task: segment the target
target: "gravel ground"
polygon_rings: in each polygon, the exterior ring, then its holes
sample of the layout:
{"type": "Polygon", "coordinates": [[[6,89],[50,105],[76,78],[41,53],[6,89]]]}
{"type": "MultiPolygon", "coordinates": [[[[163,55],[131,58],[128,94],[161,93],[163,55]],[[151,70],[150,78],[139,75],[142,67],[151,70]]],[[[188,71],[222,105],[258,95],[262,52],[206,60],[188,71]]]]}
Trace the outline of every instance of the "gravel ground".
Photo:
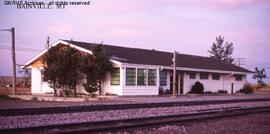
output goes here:
{"type": "Polygon", "coordinates": [[[125,96],[121,97],[115,96],[111,98],[100,98],[100,100],[93,100],[77,102],[66,102],[44,101],[34,101],[14,100],[10,100],[0,99],[0,109],[21,108],[30,108],[49,107],[70,106],[75,106],[96,105],[101,105],[120,104],[124,104],[145,103],[149,103],[170,102],[183,102],[200,101],[221,100],[231,100],[252,99],[257,99],[270,98],[270,95],[242,94],[234,94],[232,95],[224,94],[208,95],[202,94],[204,95],[187,95],[174,97],[164,96],[125,96]]]}
{"type": "Polygon", "coordinates": [[[184,123],[179,123],[168,125],[158,126],[150,128],[139,128],[126,131],[112,132],[110,133],[113,134],[166,134],[269,134],[270,132],[270,113],[259,113],[257,114],[253,114],[238,116],[223,118],[206,120],[202,121],[196,121],[184,123]]]}
{"type": "Polygon", "coordinates": [[[257,102],[241,103],[225,104],[213,105],[197,106],[175,107],[150,108],[139,109],[121,110],[102,111],[86,112],[71,113],[59,114],[51,114],[35,115],[13,116],[8,116],[6,117],[0,116],[0,128],[12,128],[32,126],[47,125],[67,123],[83,122],[96,121],[108,120],[123,119],[146,117],[152,116],[169,115],[187,113],[194,113],[202,110],[211,109],[219,109],[231,107],[240,107],[263,106],[270,106],[270,102],[266,102],[257,102]]]}
{"type": "Polygon", "coordinates": [[[45,101],[32,101],[20,100],[16,100],[0,99],[0,109],[5,109],[22,108],[34,108],[51,107],[58,107],[75,106],[80,106],[97,105],[103,105],[120,104],[131,104],[136,102],[123,101],[119,100],[96,100],[77,102],[63,102],[45,101]]]}

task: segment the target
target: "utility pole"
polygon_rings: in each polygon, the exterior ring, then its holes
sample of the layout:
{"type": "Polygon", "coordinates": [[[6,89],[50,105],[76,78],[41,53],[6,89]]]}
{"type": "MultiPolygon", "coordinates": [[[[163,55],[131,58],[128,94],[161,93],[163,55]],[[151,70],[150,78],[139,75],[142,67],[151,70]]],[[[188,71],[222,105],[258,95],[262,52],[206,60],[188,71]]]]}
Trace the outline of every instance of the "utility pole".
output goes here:
{"type": "Polygon", "coordinates": [[[177,52],[175,51],[173,55],[173,94],[171,95],[176,96],[176,59],[177,61],[176,56],[177,52]]]}
{"type": "Polygon", "coordinates": [[[48,49],[50,46],[50,37],[48,35],[47,40],[45,45],[45,49],[48,49]]]}
{"type": "Polygon", "coordinates": [[[15,48],[15,28],[11,28],[12,40],[12,54],[13,68],[13,95],[17,94],[16,93],[16,63],[15,48]]]}
{"type": "Polygon", "coordinates": [[[12,94],[15,95],[16,91],[16,63],[15,48],[15,28],[13,27],[10,29],[0,29],[0,31],[7,31],[11,32],[12,40],[11,38],[12,44],[11,51],[12,61],[13,63],[12,62],[13,70],[13,80],[12,78],[13,86],[13,90],[12,94]]]}

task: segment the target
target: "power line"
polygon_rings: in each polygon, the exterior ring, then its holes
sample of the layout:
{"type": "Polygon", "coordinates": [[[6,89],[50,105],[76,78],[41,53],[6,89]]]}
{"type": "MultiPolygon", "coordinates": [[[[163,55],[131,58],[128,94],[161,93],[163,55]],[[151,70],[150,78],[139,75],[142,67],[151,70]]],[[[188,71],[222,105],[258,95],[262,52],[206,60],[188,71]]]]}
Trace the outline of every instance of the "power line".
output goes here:
{"type": "Polygon", "coordinates": [[[3,34],[0,34],[0,39],[6,39],[11,37],[11,36],[3,34]]]}
{"type": "Polygon", "coordinates": [[[11,43],[5,40],[0,40],[1,44],[8,44],[11,43]]]}
{"type": "MultiPolygon", "coordinates": [[[[41,49],[29,48],[20,47],[16,47],[16,50],[21,51],[25,51],[38,52],[43,51],[41,49]]],[[[0,46],[0,49],[4,49],[9,50],[12,48],[8,46],[0,46]]]]}
{"type": "MultiPolygon", "coordinates": [[[[37,51],[25,50],[16,50],[18,53],[18,51],[23,52],[36,52],[37,53],[41,51],[37,51]]],[[[2,49],[3,50],[11,50],[9,49],[2,49]]],[[[1,50],[1,49],[0,49],[0,50],[1,50]]]]}
{"type": "MultiPolygon", "coordinates": [[[[5,41],[5,43],[7,43],[11,44],[11,41],[7,39],[1,38],[0,37],[0,41],[5,41]]],[[[24,42],[28,42],[28,41],[20,39],[17,39],[14,41],[18,42],[22,42],[20,43],[24,42]]]]}
{"type": "MultiPolygon", "coordinates": [[[[27,50],[19,49],[15,48],[18,49],[15,51],[19,51],[30,52],[39,52],[41,51],[33,50],[27,50]]],[[[3,49],[6,50],[11,50],[9,49],[3,49]]],[[[1,48],[0,47],[0,49],[1,49],[1,48]]]]}

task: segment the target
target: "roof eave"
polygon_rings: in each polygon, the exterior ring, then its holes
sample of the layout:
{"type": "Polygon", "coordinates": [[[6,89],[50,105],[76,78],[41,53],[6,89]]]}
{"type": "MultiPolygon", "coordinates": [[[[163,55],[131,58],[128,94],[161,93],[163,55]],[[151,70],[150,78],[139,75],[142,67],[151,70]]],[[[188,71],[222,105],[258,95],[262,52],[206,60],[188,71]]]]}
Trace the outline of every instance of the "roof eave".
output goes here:
{"type": "MultiPolygon", "coordinates": [[[[81,47],[77,46],[76,45],[63,40],[58,40],[57,42],[52,45],[52,46],[56,46],[60,44],[62,44],[67,45],[71,47],[87,53],[92,54],[93,54],[92,51],[86,49],[81,47]]],[[[45,54],[48,50],[49,49],[46,49],[44,50],[35,57],[30,60],[27,62],[26,63],[22,68],[27,68],[35,61],[45,54]]],[[[121,63],[122,62],[112,59],[109,60],[112,62],[112,63],[120,65],[121,63]]]]}

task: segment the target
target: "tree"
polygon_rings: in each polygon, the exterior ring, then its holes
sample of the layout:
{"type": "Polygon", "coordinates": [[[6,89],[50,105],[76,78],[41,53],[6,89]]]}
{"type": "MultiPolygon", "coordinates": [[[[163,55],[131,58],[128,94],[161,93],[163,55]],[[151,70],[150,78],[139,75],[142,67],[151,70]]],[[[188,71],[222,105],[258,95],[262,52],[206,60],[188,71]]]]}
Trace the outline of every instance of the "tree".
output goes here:
{"type": "Polygon", "coordinates": [[[253,75],[253,79],[257,79],[258,84],[262,85],[263,83],[264,85],[263,79],[267,78],[266,72],[264,68],[262,69],[258,69],[258,67],[255,67],[255,72],[254,70],[255,74],[253,75]]]}
{"type": "Polygon", "coordinates": [[[241,93],[249,94],[254,92],[253,87],[249,84],[248,83],[244,85],[242,89],[239,90],[240,94],[241,93]]]}
{"type": "Polygon", "coordinates": [[[48,51],[44,56],[43,61],[44,65],[44,69],[42,73],[44,81],[48,81],[52,86],[53,87],[55,96],[57,95],[57,91],[56,87],[61,87],[64,91],[68,91],[73,88],[74,94],[76,97],[77,95],[76,88],[77,82],[81,79],[82,79],[79,68],[80,62],[80,52],[74,48],[66,47],[51,47],[48,51]]]}
{"type": "Polygon", "coordinates": [[[44,65],[44,70],[42,71],[43,79],[43,80],[48,82],[50,84],[54,91],[54,95],[57,96],[57,88],[56,90],[57,83],[59,79],[62,76],[59,73],[61,64],[61,60],[59,58],[60,56],[58,52],[58,48],[56,47],[51,47],[48,51],[44,56],[42,61],[44,65]]]}
{"type": "Polygon", "coordinates": [[[23,87],[27,87],[27,88],[31,87],[31,73],[30,69],[26,68],[23,68],[18,71],[18,72],[22,74],[23,76],[23,81],[22,81],[18,84],[23,87]]]}
{"type": "Polygon", "coordinates": [[[83,72],[86,76],[87,78],[87,82],[85,85],[85,89],[90,93],[94,92],[97,90],[99,90],[99,95],[101,95],[101,84],[107,73],[111,71],[112,69],[112,64],[109,60],[109,58],[104,49],[102,44],[98,44],[100,45],[96,45],[92,50],[93,54],[91,55],[86,55],[88,56],[84,57],[83,64],[83,72]]]}
{"type": "Polygon", "coordinates": [[[196,81],[194,85],[192,85],[191,91],[188,93],[202,94],[204,91],[204,85],[198,81],[196,81]]]}
{"type": "Polygon", "coordinates": [[[216,42],[213,42],[213,44],[211,48],[212,49],[207,52],[209,52],[211,56],[210,57],[214,58],[221,61],[225,63],[231,64],[233,62],[233,58],[231,56],[233,52],[234,48],[233,47],[233,43],[228,43],[227,41],[224,45],[224,37],[219,36],[217,37],[216,38],[216,42]]]}
{"type": "Polygon", "coordinates": [[[88,54],[80,53],[77,49],[68,47],[59,47],[57,48],[53,47],[49,49],[47,54],[44,57],[43,61],[45,66],[43,73],[43,79],[48,82],[52,84],[56,95],[56,86],[62,88],[66,94],[72,89],[76,97],[77,96],[76,87],[78,81],[83,79],[86,75],[87,82],[84,86],[87,92],[91,93],[99,90],[99,94],[101,94],[101,84],[107,73],[112,70],[112,64],[109,60],[109,58],[106,53],[101,44],[93,48],[92,55],[88,54]]]}
{"type": "Polygon", "coordinates": [[[59,67],[58,73],[60,76],[58,80],[60,86],[65,90],[73,89],[75,97],[76,95],[77,97],[76,86],[78,82],[78,81],[82,79],[82,76],[80,72],[80,67],[81,55],[79,51],[77,49],[69,47],[63,47],[65,48],[61,48],[59,52],[59,57],[58,57],[61,62],[61,66],[60,64],[59,67]]]}
{"type": "Polygon", "coordinates": [[[86,75],[86,83],[83,85],[86,91],[91,94],[94,92],[96,92],[98,89],[98,81],[97,77],[94,73],[95,69],[94,71],[93,64],[93,56],[89,54],[82,57],[81,67],[81,71],[86,75]]]}

